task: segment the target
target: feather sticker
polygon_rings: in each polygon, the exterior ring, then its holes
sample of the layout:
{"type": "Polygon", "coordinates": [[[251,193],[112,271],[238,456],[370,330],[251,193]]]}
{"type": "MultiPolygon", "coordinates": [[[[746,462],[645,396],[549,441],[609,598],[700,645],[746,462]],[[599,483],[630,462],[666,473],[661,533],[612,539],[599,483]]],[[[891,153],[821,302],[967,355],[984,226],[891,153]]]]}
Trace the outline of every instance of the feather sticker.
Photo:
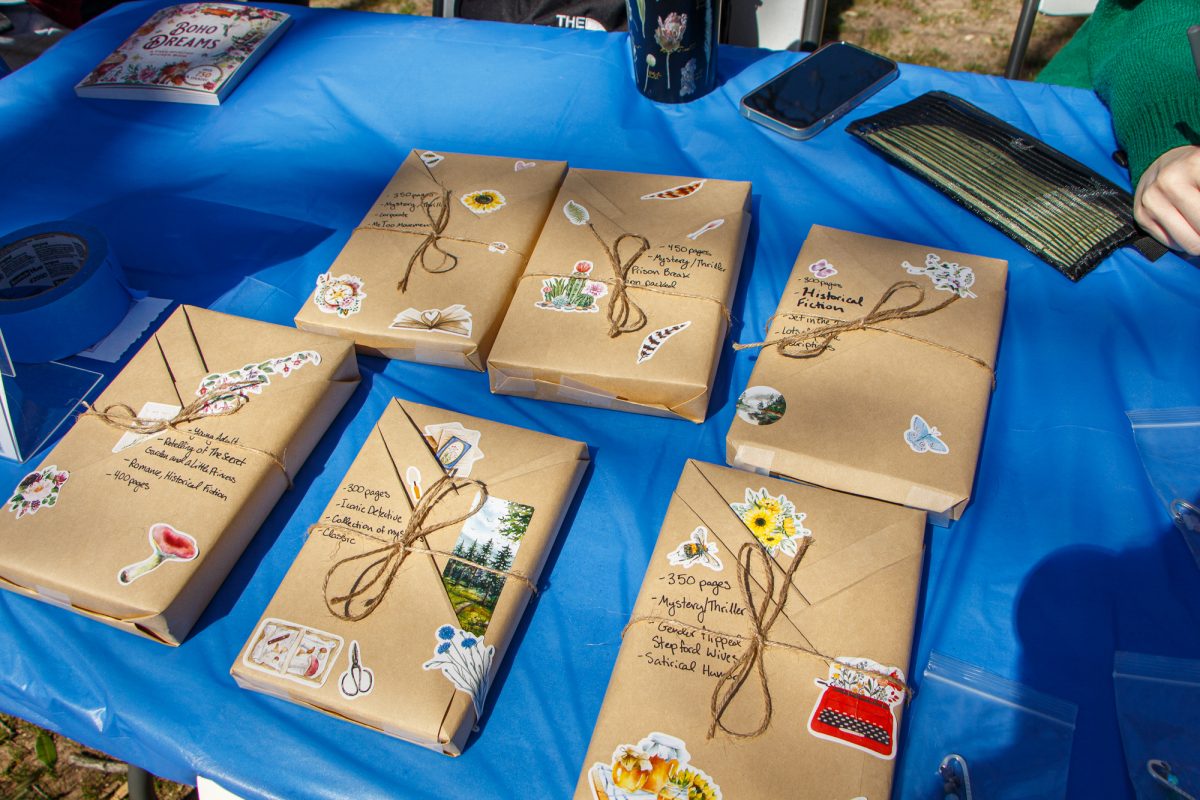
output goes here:
{"type": "Polygon", "coordinates": [[[590,215],[587,209],[573,200],[568,200],[562,209],[565,215],[572,224],[579,226],[587,224],[590,220],[590,215]]]}
{"type": "Polygon", "coordinates": [[[698,191],[702,188],[706,181],[705,179],[701,179],[695,181],[668,189],[642,196],[640,199],[645,200],[671,200],[684,198],[690,196],[698,191]]]}
{"type": "Polygon", "coordinates": [[[636,362],[639,364],[651,359],[666,340],[690,326],[691,320],[659,329],[647,335],[642,344],[636,362]]]}
{"type": "Polygon", "coordinates": [[[722,218],[710,221],[695,231],[687,235],[688,238],[694,241],[700,236],[723,225],[725,220],[722,218]]]}

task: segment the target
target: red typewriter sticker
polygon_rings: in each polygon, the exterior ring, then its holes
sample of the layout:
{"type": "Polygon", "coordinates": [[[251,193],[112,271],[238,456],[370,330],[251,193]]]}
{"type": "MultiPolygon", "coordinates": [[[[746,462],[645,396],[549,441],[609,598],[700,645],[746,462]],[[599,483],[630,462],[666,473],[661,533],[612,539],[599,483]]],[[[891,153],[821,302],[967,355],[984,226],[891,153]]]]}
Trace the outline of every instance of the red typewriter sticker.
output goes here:
{"type": "Polygon", "coordinates": [[[808,723],[808,729],[816,737],[853,747],[880,758],[890,760],[895,757],[897,724],[895,710],[905,696],[904,674],[899,668],[885,666],[864,658],[838,657],[830,667],[828,679],[815,681],[823,688],[808,723]]]}

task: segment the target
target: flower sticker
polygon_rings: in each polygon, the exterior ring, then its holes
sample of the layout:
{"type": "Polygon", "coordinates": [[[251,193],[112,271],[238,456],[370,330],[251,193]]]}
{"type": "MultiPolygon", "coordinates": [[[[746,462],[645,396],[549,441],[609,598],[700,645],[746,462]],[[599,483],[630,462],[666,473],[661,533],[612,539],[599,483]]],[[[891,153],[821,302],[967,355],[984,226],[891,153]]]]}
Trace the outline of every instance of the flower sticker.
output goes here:
{"type": "Polygon", "coordinates": [[[493,189],[471,191],[459,198],[463,205],[476,214],[487,214],[498,210],[506,204],[506,200],[503,195],[493,189]]]}
{"type": "MultiPolygon", "coordinates": [[[[252,363],[226,373],[212,373],[204,377],[196,393],[196,397],[204,397],[211,394],[215,395],[232,386],[241,385],[236,394],[249,398],[249,394],[261,394],[265,386],[269,385],[271,376],[287,377],[305,364],[320,364],[321,360],[319,353],[312,351],[299,351],[290,355],[271,359],[256,364],[252,363]]],[[[204,415],[224,413],[235,407],[238,402],[233,395],[228,395],[206,404],[203,410],[204,415]]]]}
{"type": "Polygon", "coordinates": [[[801,524],[806,517],[805,513],[797,511],[794,505],[782,494],[777,497],[770,495],[765,487],[756,492],[746,488],[745,503],[730,503],[731,507],[746,527],[772,556],[780,552],[793,557],[799,552],[798,541],[802,538],[812,536],[812,532],[801,524]]]}
{"type": "Polygon", "coordinates": [[[581,260],[575,264],[571,274],[565,277],[543,279],[542,300],[535,302],[535,306],[543,309],[567,312],[594,312],[599,310],[597,300],[607,294],[607,287],[603,282],[590,280],[589,276],[594,266],[591,261],[581,260]]]}
{"type": "Polygon", "coordinates": [[[313,301],[322,312],[336,315],[343,318],[359,312],[366,294],[363,290],[363,280],[355,275],[344,274],[335,278],[327,272],[318,276],[313,301]]]}
{"type": "Polygon", "coordinates": [[[486,645],[482,636],[477,636],[448,624],[438,628],[436,632],[437,643],[434,657],[422,665],[424,670],[440,670],[456,689],[470,695],[477,717],[481,716],[483,703],[490,683],[490,670],[495,651],[494,646],[486,645]]]}
{"type": "Polygon", "coordinates": [[[939,256],[931,252],[926,256],[924,268],[915,267],[906,261],[901,263],[909,274],[919,275],[923,274],[929,277],[937,290],[951,292],[962,298],[976,298],[975,294],[969,291],[976,279],[972,269],[952,262],[943,262],[939,256]]]}
{"type": "Polygon", "coordinates": [[[8,510],[15,513],[17,520],[26,515],[36,514],[38,510],[56,505],[61,488],[69,476],[69,471],[59,469],[54,465],[50,465],[26,475],[18,484],[13,494],[8,501],[8,510]]]}

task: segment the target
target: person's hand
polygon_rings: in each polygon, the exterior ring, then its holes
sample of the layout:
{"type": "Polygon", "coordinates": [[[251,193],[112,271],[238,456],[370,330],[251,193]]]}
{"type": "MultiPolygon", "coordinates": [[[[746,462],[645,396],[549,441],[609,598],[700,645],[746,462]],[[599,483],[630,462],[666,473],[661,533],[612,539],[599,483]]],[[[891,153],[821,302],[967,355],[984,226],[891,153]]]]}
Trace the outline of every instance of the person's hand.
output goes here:
{"type": "Polygon", "coordinates": [[[1137,221],[1147,233],[1170,248],[1183,251],[1193,256],[1200,255],[1200,146],[1181,146],[1168,151],[1155,160],[1143,174],[1137,186],[1134,203],[1134,214],[1137,221]]]}

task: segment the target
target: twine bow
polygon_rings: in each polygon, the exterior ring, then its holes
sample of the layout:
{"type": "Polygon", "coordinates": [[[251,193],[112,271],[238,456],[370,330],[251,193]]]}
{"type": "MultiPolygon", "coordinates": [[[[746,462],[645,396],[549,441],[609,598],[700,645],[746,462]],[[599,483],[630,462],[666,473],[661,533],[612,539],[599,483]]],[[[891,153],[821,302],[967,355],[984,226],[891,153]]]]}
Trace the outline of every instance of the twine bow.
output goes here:
{"type": "MultiPolygon", "coordinates": [[[[122,403],[112,404],[99,411],[95,406],[85,403],[86,410],[79,417],[96,417],[112,428],[137,435],[150,436],[169,429],[184,435],[192,435],[189,431],[181,430],[180,426],[215,417],[227,416],[237,413],[251,400],[243,391],[261,384],[258,380],[248,380],[229,385],[206,394],[182,407],[174,416],[164,419],[141,417],[129,405],[122,403]],[[230,404],[216,411],[209,407],[218,404],[230,404]]],[[[280,456],[268,451],[232,442],[222,442],[228,446],[267,457],[282,471],[287,480],[289,490],[293,486],[291,477],[280,456]]]]}
{"type": "MultiPolygon", "coordinates": [[[[370,615],[379,605],[390,589],[397,574],[410,552],[434,552],[416,546],[417,541],[435,532],[463,522],[481,510],[488,499],[487,486],[480,481],[443,475],[429,487],[416,504],[401,536],[393,542],[381,547],[336,561],[330,568],[324,578],[323,591],[327,607],[334,616],[347,621],[360,621],[370,615]],[[430,515],[439,504],[462,489],[473,486],[479,490],[479,499],[467,513],[437,523],[429,522],[430,515]],[[330,583],[336,572],[358,560],[367,562],[351,583],[349,590],[343,594],[331,596],[330,583]],[[357,601],[362,607],[359,612],[352,609],[357,601]]],[[[514,573],[519,579],[528,580],[514,573]]]]}
{"type": "Polygon", "coordinates": [[[768,637],[769,631],[783,611],[788,597],[792,578],[812,541],[811,537],[806,537],[785,573],[779,597],[775,597],[774,572],[770,558],[760,544],[745,542],[739,547],[737,576],[745,607],[753,626],[753,632],[748,638],[748,643],[739,657],[727,671],[721,674],[714,688],[711,700],[712,719],[707,734],[708,739],[712,739],[718,728],[734,738],[752,738],[761,735],[769,727],[773,712],[771,697],[764,662],[765,648],[773,643],[768,637]],[[758,727],[750,732],[733,731],[722,720],[723,715],[740,691],[752,672],[757,675],[763,698],[763,713],[758,727]],[[765,592],[760,604],[756,606],[750,585],[752,562],[756,554],[765,566],[765,592]]]}
{"type": "Polygon", "coordinates": [[[415,264],[419,262],[424,270],[432,274],[450,271],[457,266],[458,257],[442,249],[440,239],[449,223],[451,194],[450,190],[442,189],[438,213],[434,214],[432,208],[438,201],[425,198],[436,197],[437,193],[432,192],[422,196],[421,208],[426,215],[430,229],[428,233],[424,234],[422,240],[408,260],[403,274],[397,285],[400,292],[406,292],[411,272],[415,264]],[[441,261],[436,268],[429,265],[427,261],[427,254],[431,249],[441,254],[441,261]]]}
{"type": "Polygon", "coordinates": [[[647,324],[647,315],[628,295],[627,286],[628,273],[637,260],[651,247],[645,236],[631,233],[624,233],[615,240],[611,247],[602,239],[592,223],[588,222],[587,226],[608,257],[614,277],[611,282],[612,296],[608,305],[609,337],[614,339],[623,333],[637,332],[647,324]],[[620,257],[620,246],[627,238],[641,243],[634,254],[623,261],[620,257]]]}

